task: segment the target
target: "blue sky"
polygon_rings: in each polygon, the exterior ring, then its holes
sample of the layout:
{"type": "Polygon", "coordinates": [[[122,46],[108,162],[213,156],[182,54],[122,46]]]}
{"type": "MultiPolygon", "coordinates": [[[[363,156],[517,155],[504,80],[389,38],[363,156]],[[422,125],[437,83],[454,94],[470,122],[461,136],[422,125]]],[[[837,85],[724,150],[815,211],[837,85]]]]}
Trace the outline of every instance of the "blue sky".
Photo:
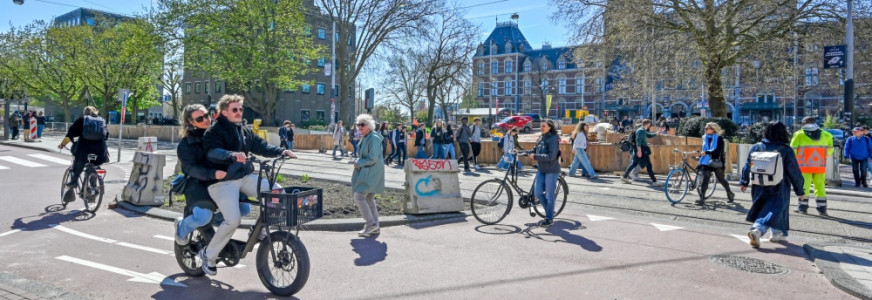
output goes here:
{"type": "MultiPolygon", "coordinates": [[[[551,9],[546,0],[466,0],[461,2],[463,7],[470,7],[465,17],[478,26],[481,33],[481,40],[484,40],[494,27],[496,17],[502,22],[510,20],[510,15],[516,12],[520,15],[519,25],[526,38],[534,48],[540,48],[543,42],[549,42],[554,46],[567,46],[567,31],[562,25],[558,25],[550,19],[551,9]]],[[[16,5],[10,0],[0,0],[0,32],[5,32],[9,30],[11,23],[14,27],[28,24],[37,19],[48,20],[68,12],[78,7],[92,8],[122,14],[133,15],[143,11],[152,5],[152,0],[25,0],[24,5],[16,5]]]]}

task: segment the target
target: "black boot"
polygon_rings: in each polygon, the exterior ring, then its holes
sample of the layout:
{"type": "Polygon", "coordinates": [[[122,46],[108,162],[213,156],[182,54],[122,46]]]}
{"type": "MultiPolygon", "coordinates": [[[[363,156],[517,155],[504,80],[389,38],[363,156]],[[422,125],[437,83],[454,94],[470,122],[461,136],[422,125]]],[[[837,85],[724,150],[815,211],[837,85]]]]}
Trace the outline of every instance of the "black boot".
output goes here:
{"type": "Polygon", "coordinates": [[[733,203],[734,201],[735,194],[732,192],[728,190],[728,191],[727,195],[728,199],[727,203],[733,203]]]}
{"type": "Polygon", "coordinates": [[[818,207],[817,210],[818,211],[820,216],[826,217],[830,216],[827,214],[826,207],[818,207]]]}

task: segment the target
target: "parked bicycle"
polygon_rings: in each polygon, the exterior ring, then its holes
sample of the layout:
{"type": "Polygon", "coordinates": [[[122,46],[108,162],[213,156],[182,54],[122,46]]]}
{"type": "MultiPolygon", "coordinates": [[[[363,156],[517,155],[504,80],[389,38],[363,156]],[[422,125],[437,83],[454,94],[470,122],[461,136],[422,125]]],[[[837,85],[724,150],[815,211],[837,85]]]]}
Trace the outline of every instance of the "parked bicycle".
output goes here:
{"type": "MultiPolygon", "coordinates": [[[[688,162],[689,155],[698,153],[695,151],[682,151],[678,149],[673,149],[673,153],[676,153],[682,156],[682,160],[680,164],[675,165],[668,174],[665,183],[665,191],[667,199],[673,204],[680,203],[686,196],[689,190],[697,190],[701,188],[703,176],[701,168],[698,167],[694,168],[688,162]],[[695,174],[691,177],[690,173],[695,174]]],[[[704,195],[704,199],[710,198],[713,194],[716,188],[716,177],[711,175],[708,187],[704,195]]],[[[699,160],[700,156],[692,156],[692,159],[699,160]]]]}
{"type": "MultiPolygon", "coordinates": [[[[299,229],[302,224],[322,217],[323,211],[322,190],[317,188],[295,187],[287,187],[282,189],[258,193],[258,201],[251,201],[244,194],[240,194],[240,202],[258,206],[260,213],[246,240],[242,241],[232,239],[220,252],[218,261],[229,267],[235,266],[250,253],[254,250],[255,245],[259,244],[256,255],[256,270],[263,285],[272,293],[279,296],[287,296],[295,294],[304,287],[308,279],[310,268],[308,252],[299,237],[299,229]]],[[[189,237],[188,245],[175,244],[174,251],[177,262],[184,272],[191,276],[203,276],[202,264],[197,255],[200,250],[208,245],[215,232],[214,224],[221,213],[215,213],[211,223],[197,229],[189,237]]],[[[262,161],[250,156],[249,161],[259,164],[257,187],[260,192],[262,179],[267,178],[269,186],[274,186],[280,170],[287,158],[283,157],[272,161],[266,160],[262,161]]]]}
{"type": "MultiPolygon", "coordinates": [[[[526,155],[530,152],[523,152],[513,151],[509,167],[503,179],[491,179],[483,182],[475,188],[470,201],[471,211],[477,220],[485,224],[495,224],[501,221],[511,210],[513,202],[512,188],[519,196],[518,203],[520,208],[529,210],[530,217],[538,216],[545,218],[545,209],[539,200],[530,192],[534,190],[535,180],[529,190],[525,190],[518,185],[517,177],[521,171],[517,169],[517,165],[514,161],[518,159],[518,155],[526,155]]],[[[568,195],[568,186],[564,178],[567,172],[561,172],[556,186],[555,197],[555,208],[554,217],[558,216],[564,208],[568,195]]]]}
{"type": "Polygon", "coordinates": [[[62,181],[61,196],[63,208],[66,209],[67,205],[75,200],[68,202],[64,200],[68,192],[73,194],[84,202],[84,211],[91,213],[96,213],[101,204],[104,193],[104,183],[103,179],[107,171],[91,163],[98,158],[96,154],[89,154],[87,157],[87,162],[84,166],[83,170],[78,179],[76,187],[70,187],[66,184],[71,180],[73,166],[68,167],[63,177],[62,181]]]}

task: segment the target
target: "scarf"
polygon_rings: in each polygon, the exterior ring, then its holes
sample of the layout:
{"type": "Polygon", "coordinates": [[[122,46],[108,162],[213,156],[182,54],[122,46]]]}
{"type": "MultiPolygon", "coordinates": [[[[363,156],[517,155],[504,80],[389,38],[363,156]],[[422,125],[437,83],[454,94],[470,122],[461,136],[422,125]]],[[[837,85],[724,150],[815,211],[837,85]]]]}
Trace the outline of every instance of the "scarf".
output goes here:
{"type": "MultiPolygon", "coordinates": [[[[714,134],[710,135],[707,134],[703,136],[703,143],[702,150],[705,152],[713,151],[717,149],[718,144],[718,134],[714,134]]],[[[699,161],[699,165],[709,165],[712,160],[711,155],[706,155],[701,157],[699,161]]]]}

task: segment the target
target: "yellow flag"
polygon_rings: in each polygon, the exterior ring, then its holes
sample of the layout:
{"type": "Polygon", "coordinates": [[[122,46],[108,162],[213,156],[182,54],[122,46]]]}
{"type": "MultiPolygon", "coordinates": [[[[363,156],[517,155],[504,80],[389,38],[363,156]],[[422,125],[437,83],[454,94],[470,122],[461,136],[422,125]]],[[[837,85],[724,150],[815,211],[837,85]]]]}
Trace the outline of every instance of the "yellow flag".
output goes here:
{"type": "Polygon", "coordinates": [[[546,114],[547,116],[547,111],[550,111],[550,107],[552,102],[552,95],[547,95],[546,98],[546,114]]]}

